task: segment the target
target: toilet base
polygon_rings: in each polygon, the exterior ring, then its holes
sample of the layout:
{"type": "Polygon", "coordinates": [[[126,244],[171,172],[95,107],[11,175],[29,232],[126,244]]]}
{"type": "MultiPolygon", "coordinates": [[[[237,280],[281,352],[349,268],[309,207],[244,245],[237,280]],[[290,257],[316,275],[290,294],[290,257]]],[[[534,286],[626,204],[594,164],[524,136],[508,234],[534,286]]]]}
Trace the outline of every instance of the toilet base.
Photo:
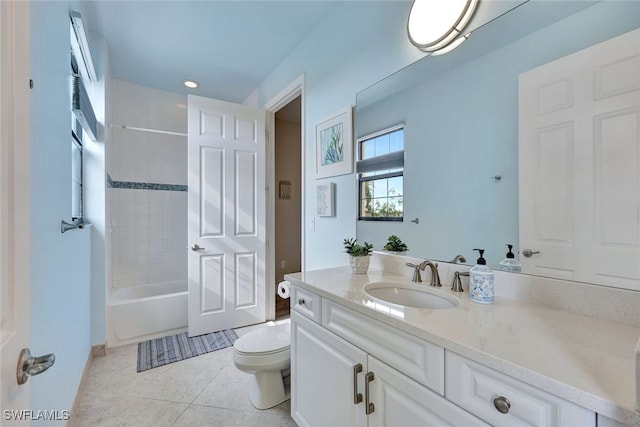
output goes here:
{"type": "Polygon", "coordinates": [[[250,402],[258,409],[268,409],[278,405],[284,402],[290,398],[290,393],[287,393],[284,383],[281,371],[278,370],[274,371],[267,371],[257,372],[252,375],[252,380],[249,395],[250,402]]]}

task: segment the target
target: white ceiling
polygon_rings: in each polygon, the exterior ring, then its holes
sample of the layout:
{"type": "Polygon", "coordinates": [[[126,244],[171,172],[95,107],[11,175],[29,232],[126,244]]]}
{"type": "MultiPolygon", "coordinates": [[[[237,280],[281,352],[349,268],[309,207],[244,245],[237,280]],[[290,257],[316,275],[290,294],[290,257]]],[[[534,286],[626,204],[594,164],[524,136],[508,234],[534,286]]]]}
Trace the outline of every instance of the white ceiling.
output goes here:
{"type": "Polygon", "coordinates": [[[234,102],[243,102],[307,35],[341,2],[324,0],[254,1],[237,0],[233,1],[105,1],[93,0],[83,3],[83,17],[89,30],[102,36],[107,42],[112,77],[176,93],[191,93],[234,102]],[[189,92],[182,84],[186,78],[200,82],[200,88],[189,92]]]}

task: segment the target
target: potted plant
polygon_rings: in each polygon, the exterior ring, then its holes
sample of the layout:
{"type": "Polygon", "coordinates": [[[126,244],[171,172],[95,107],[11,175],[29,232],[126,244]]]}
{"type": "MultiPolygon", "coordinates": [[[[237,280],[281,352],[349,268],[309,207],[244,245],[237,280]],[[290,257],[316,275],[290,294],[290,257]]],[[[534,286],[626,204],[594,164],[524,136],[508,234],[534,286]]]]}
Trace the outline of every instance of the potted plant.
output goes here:
{"type": "Polygon", "coordinates": [[[391,252],[407,252],[408,248],[406,244],[396,235],[390,235],[387,242],[384,246],[384,249],[391,252]]]}
{"type": "Polygon", "coordinates": [[[368,269],[370,260],[369,256],[373,250],[373,245],[366,242],[362,245],[358,244],[356,239],[352,238],[350,239],[344,239],[344,247],[349,255],[350,263],[353,273],[360,274],[366,273],[368,269]]]}

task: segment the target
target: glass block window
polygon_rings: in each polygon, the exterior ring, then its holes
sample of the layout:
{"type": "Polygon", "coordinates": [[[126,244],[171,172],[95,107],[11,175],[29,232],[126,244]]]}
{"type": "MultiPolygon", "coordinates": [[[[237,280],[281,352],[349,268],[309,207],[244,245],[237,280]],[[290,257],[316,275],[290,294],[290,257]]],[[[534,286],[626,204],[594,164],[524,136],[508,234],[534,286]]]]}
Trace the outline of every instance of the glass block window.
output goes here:
{"type": "Polygon", "coordinates": [[[359,188],[359,220],[403,221],[403,180],[404,158],[404,125],[399,125],[358,139],[358,151],[359,159],[356,166],[359,188]]]}

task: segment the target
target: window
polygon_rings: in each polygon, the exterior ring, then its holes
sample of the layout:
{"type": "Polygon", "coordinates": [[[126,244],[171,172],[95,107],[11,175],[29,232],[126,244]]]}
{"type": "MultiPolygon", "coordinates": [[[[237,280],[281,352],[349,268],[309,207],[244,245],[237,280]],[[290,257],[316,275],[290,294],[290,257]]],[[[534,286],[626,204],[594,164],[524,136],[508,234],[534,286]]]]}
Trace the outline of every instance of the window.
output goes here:
{"type": "Polygon", "coordinates": [[[359,187],[359,220],[398,221],[403,221],[403,179],[404,157],[404,125],[399,125],[358,139],[358,148],[359,160],[356,165],[359,187]]]}

